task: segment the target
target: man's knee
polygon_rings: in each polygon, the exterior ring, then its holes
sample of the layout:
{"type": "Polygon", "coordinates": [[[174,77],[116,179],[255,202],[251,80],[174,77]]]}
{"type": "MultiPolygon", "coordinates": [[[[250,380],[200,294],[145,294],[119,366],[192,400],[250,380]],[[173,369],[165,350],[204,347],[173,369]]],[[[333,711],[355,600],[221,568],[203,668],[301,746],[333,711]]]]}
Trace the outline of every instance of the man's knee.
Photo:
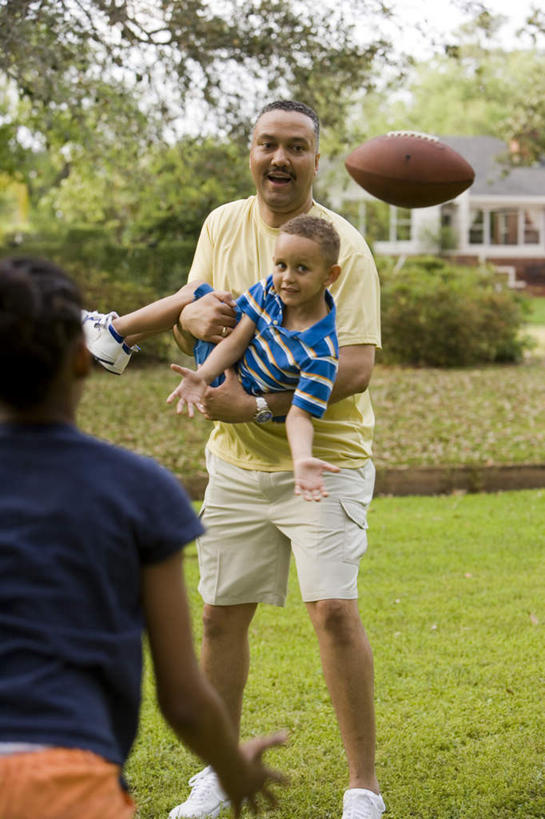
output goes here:
{"type": "Polygon", "coordinates": [[[360,634],[363,629],[357,605],[357,600],[327,599],[308,604],[309,612],[314,626],[317,631],[332,636],[338,641],[351,641],[356,634],[360,634]]]}
{"type": "Polygon", "coordinates": [[[238,606],[217,606],[205,604],[203,611],[203,621],[204,635],[207,640],[219,640],[245,634],[247,631],[256,608],[256,604],[246,604],[238,606]]]}

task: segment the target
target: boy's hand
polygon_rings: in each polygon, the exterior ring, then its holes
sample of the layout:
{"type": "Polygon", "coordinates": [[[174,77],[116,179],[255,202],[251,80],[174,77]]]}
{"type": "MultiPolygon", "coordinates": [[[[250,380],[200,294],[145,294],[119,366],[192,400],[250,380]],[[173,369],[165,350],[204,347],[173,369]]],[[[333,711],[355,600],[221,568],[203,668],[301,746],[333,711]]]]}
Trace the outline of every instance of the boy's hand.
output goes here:
{"type": "Polygon", "coordinates": [[[170,364],[172,370],[182,375],[182,380],[178,386],[168,397],[165,401],[169,404],[178,399],[176,406],[176,414],[182,414],[185,406],[187,406],[187,413],[190,418],[194,417],[194,406],[202,413],[204,413],[204,408],[202,404],[202,399],[207,387],[207,385],[203,378],[199,377],[198,372],[189,369],[176,364],[170,364]]]}
{"type": "Polygon", "coordinates": [[[322,475],[324,471],[336,472],[340,471],[339,467],[333,465],[325,461],[312,457],[308,457],[294,461],[295,494],[303,496],[304,500],[309,501],[313,500],[319,502],[323,497],[327,497],[328,493],[324,484],[322,475]]]}

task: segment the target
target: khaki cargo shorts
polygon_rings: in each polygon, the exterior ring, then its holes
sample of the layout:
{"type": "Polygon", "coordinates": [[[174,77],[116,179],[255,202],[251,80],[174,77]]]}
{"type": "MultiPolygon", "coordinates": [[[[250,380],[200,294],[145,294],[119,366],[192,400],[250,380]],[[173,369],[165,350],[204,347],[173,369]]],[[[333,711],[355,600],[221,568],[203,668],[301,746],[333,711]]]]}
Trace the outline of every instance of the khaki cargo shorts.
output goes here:
{"type": "Polygon", "coordinates": [[[231,605],[262,602],[280,606],[285,603],[291,553],[294,555],[302,598],[306,602],[328,599],[354,599],[358,597],[357,586],[359,562],[367,547],[367,510],[373,494],[375,469],[370,459],[363,467],[323,475],[330,495],[319,503],[306,501],[294,494],[293,472],[266,472],[241,469],[206,451],[209,478],[201,513],[206,532],[197,542],[200,573],[199,592],[206,603],[214,605],[231,605]]]}

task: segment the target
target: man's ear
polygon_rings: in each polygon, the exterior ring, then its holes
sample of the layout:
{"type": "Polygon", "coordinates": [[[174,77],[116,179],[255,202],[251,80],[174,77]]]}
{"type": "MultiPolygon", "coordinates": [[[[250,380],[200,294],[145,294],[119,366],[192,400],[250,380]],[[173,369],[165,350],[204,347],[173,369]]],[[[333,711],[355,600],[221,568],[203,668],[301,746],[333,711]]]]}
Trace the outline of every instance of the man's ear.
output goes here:
{"type": "Polygon", "coordinates": [[[338,278],[341,272],[341,266],[337,264],[331,266],[324,282],[324,286],[326,287],[334,283],[338,278]]]}
{"type": "Polygon", "coordinates": [[[320,155],[318,152],[315,156],[315,160],[314,175],[317,175],[319,167],[319,163],[320,155]]]}
{"type": "Polygon", "coordinates": [[[73,373],[76,378],[84,378],[88,376],[91,370],[91,356],[84,342],[83,338],[76,340],[73,355],[73,373]]]}

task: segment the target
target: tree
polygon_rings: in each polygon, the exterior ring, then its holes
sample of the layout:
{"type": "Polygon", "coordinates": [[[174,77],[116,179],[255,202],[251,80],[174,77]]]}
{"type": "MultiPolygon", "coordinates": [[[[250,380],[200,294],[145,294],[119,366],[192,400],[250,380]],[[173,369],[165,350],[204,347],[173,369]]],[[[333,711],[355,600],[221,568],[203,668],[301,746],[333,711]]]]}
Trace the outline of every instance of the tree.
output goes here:
{"type": "Polygon", "coordinates": [[[514,148],[513,161],[530,163],[545,155],[545,52],[537,47],[507,51],[498,45],[495,37],[502,27],[502,18],[485,12],[457,32],[454,41],[429,60],[414,63],[402,88],[397,83],[386,90],[382,89],[355,100],[351,112],[353,144],[389,130],[412,130],[439,135],[493,135],[501,138],[514,148]]]}
{"type": "Polygon", "coordinates": [[[375,59],[388,57],[388,43],[380,38],[362,45],[355,35],[355,21],[364,17],[372,29],[373,20],[387,13],[381,0],[350,0],[350,18],[337,3],[316,4],[310,0],[226,0],[219,4],[198,0],[165,0],[161,3],[125,0],[0,0],[0,70],[13,81],[20,95],[39,111],[47,110],[51,117],[108,98],[107,84],[122,85],[129,94],[140,96],[142,108],[160,110],[163,118],[177,117],[198,99],[204,100],[218,110],[218,122],[230,128],[255,113],[261,95],[280,94],[304,95],[307,102],[318,105],[326,123],[338,120],[342,109],[340,92],[367,85],[375,59]]]}

